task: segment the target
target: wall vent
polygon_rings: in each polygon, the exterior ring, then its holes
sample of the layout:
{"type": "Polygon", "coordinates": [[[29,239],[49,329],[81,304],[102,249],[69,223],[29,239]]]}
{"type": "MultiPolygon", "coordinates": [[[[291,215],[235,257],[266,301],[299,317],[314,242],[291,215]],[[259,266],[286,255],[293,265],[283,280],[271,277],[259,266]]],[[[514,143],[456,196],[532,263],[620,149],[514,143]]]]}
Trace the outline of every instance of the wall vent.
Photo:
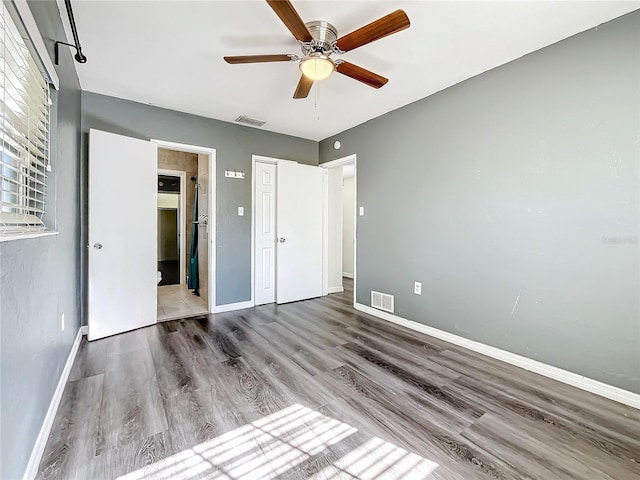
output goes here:
{"type": "Polygon", "coordinates": [[[261,120],[251,117],[244,115],[239,115],[235,120],[236,122],[241,123],[247,124],[260,127],[267,123],[266,122],[266,121],[261,120]]]}
{"type": "Polygon", "coordinates": [[[389,312],[394,313],[394,297],[395,296],[375,291],[371,291],[371,306],[375,308],[389,312]]]}

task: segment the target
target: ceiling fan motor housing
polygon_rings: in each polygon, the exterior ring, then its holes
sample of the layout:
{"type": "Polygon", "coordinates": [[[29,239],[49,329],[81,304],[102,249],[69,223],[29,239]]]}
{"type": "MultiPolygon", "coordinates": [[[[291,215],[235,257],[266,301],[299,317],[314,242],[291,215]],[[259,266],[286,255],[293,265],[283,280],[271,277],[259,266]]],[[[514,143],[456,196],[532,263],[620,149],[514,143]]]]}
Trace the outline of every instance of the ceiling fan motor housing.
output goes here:
{"type": "Polygon", "coordinates": [[[324,21],[314,21],[305,23],[313,39],[311,42],[301,42],[303,55],[307,56],[315,52],[327,55],[331,54],[334,51],[333,48],[337,39],[337,29],[329,23],[324,21]]]}

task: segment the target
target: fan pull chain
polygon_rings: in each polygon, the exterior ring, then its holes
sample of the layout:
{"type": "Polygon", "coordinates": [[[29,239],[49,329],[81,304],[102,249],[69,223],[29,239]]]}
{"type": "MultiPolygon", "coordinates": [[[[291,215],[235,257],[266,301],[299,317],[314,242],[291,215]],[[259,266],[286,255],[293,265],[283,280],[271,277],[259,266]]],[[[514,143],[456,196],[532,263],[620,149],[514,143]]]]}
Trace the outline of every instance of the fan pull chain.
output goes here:
{"type": "Polygon", "coordinates": [[[322,82],[316,82],[315,89],[315,102],[314,106],[317,112],[317,120],[320,121],[320,92],[319,94],[320,88],[320,83],[322,82]]]}

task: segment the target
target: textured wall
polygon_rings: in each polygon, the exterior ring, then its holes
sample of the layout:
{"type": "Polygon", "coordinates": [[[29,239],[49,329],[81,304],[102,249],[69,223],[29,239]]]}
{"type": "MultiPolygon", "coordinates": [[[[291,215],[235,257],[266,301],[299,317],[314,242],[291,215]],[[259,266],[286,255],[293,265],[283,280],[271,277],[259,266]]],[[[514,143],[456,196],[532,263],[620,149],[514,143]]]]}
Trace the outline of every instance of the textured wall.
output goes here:
{"type": "Polygon", "coordinates": [[[640,155],[640,12],[635,12],[536,52],[321,142],[320,151],[322,162],[354,153],[358,154],[358,201],[367,214],[358,218],[357,300],[368,305],[371,289],[395,294],[397,315],[640,393],[639,159],[640,155]],[[422,282],[422,296],[412,294],[415,280],[422,282]],[[331,145],[339,139],[343,147],[336,152],[331,145]]]}
{"type": "MultiPolygon", "coordinates": [[[[83,202],[86,206],[86,158],[88,130],[92,128],[143,139],[155,139],[214,148],[217,153],[216,194],[217,217],[216,230],[216,304],[219,305],[251,300],[250,274],[251,244],[251,159],[253,154],[293,160],[303,163],[318,165],[318,143],[312,141],[261,130],[92,93],[82,92],[83,161],[83,202]],[[241,170],[247,174],[244,180],[224,178],[224,169],[241,170]],[[246,214],[240,218],[237,214],[237,206],[244,206],[246,214]]],[[[86,227],[86,217],[82,223],[86,227]]]]}
{"type": "MultiPolygon", "coordinates": [[[[56,68],[61,84],[61,91],[53,93],[51,146],[52,172],[48,191],[49,211],[48,224],[60,231],[59,235],[0,243],[0,323],[1,335],[0,358],[0,421],[1,427],[0,450],[0,478],[10,480],[21,478],[80,324],[78,288],[79,264],[79,158],[80,92],[69,49],[61,48],[60,65],[56,68]],[[62,333],[60,316],[65,313],[66,328],[62,333]]],[[[65,38],[55,2],[28,2],[50,53],[53,58],[53,39],[59,40],[65,38]]]]}

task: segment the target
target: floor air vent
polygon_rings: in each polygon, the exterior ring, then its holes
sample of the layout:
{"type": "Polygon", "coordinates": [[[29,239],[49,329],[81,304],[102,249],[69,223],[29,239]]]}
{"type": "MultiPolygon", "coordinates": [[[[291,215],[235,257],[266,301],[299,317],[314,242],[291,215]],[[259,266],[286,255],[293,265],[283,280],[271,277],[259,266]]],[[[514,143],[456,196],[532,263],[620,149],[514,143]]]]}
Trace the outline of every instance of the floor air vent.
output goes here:
{"type": "Polygon", "coordinates": [[[395,296],[374,291],[371,291],[371,306],[375,308],[379,309],[393,313],[394,311],[394,297],[395,296]]]}
{"type": "Polygon", "coordinates": [[[236,122],[241,123],[247,124],[260,127],[267,123],[266,122],[266,121],[261,120],[251,117],[245,115],[241,115],[235,119],[236,122]]]}

